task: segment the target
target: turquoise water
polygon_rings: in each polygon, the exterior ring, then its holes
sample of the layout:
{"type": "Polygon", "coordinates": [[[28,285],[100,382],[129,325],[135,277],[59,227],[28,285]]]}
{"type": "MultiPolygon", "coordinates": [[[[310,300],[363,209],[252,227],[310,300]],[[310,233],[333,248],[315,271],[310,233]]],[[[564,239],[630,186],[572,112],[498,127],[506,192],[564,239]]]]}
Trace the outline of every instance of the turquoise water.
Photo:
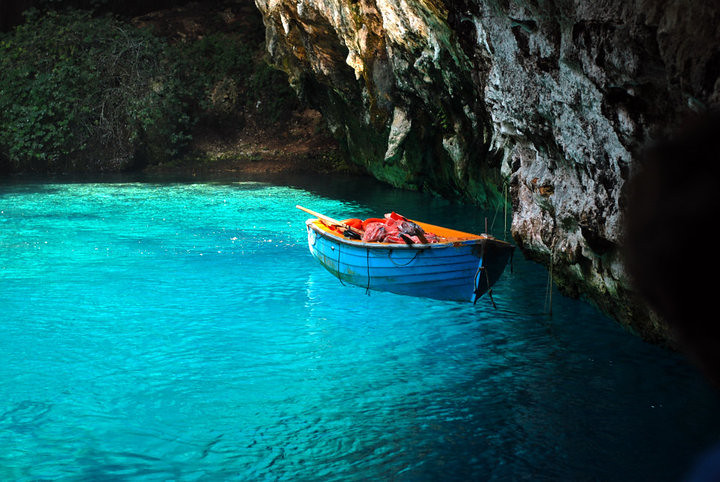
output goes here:
{"type": "Polygon", "coordinates": [[[414,193],[394,190],[371,182],[337,179],[314,182],[25,182],[0,185],[0,480],[679,480],[701,451],[719,439],[718,394],[679,356],[645,344],[584,303],[553,294],[553,316],[544,315],[547,272],[518,255],[494,290],[495,310],[485,296],[476,306],[371,292],[340,284],[308,255],[303,213],[294,208],[297,203],[335,217],[368,217],[393,210],[428,222],[481,232],[486,218],[502,232],[504,216],[414,193]]]}

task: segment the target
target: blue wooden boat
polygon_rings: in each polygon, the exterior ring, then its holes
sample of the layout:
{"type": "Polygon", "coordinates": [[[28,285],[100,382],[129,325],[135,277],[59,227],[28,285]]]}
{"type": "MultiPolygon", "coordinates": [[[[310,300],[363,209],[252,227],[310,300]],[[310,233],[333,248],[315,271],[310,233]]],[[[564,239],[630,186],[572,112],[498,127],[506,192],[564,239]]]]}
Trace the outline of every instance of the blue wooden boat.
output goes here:
{"type": "Polygon", "coordinates": [[[473,302],[489,291],[492,300],[491,286],[500,278],[513,253],[514,246],[488,235],[476,235],[411,220],[426,232],[436,234],[439,242],[427,243],[400,244],[381,242],[367,242],[347,236],[347,230],[352,228],[344,223],[299,206],[297,207],[317,217],[306,220],[309,248],[312,255],[325,268],[342,282],[358,286],[366,289],[441,300],[473,302]]]}

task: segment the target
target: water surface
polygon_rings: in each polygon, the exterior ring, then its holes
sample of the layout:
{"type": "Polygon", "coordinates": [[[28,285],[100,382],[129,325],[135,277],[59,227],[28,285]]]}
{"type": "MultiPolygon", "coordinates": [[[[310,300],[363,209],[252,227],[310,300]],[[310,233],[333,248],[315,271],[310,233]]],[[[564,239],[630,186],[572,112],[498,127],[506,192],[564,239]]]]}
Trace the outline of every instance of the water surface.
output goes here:
{"type": "Polygon", "coordinates": [[[484,230],[485,218],[500,236],[506,221],[500,214],[366,182],[323,179],[318,182],[26,182],[0,185],[0,479],[25,480],[526,480],[680,480],[698,454],[719,438],[718,396],[683,358],[642,342],[586,304],[553,294],[553,316],[546,315],[547,272],[518,255],[494,289],[495,310],[486,296],[474,305],[412,298],[342,285],[310,257],[300,204],[333,217],[371,217],[393,210],[428,222],[476,232],[484,230]]]}

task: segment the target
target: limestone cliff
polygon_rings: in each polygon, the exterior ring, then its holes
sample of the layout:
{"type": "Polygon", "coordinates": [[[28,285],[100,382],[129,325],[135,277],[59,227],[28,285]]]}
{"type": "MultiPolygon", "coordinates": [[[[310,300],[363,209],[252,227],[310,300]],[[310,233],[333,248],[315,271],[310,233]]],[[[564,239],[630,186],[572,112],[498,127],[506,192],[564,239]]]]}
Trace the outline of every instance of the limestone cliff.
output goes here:
{"type": "Polygon", "coordinates": [[[624,187],[636,169],[640,154],[647,143],[666,134],[689,113],[720,105],[720,8],[703,0],[605,0],[600,2],[552,0],[254,0],[265,20],[267,47],[276,65],[286,71],[298,93],[323,112],[333,132],[344,144],[350,157],[381,179],[398,186],[428,190],[448,196],[461,196],[482,204],[502,200],[506,187],[513,210],[512,236],[526,254],[550,267],[559,285],[569,294],[582,295],[650,341],[664,342],[670,338],[665,327],[634,294],[621,257],[624,187]]]}

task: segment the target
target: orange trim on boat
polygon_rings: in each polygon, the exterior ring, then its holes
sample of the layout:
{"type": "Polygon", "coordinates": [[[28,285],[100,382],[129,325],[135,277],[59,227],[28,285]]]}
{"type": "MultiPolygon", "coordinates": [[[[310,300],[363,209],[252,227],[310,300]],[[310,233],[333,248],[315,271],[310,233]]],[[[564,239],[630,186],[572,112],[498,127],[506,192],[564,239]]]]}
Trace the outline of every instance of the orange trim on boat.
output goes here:
{"type": "MultiPolygon", "coordinates": [[[[432,233],[442,239],[436,244],[456,243],[466,241],[470,241],[486,239],[490,236],[477,235],[417,221],[409,219],[407,220],[418,224],[426,233],[432,233]]],[[[312,223],[321,231],[326,232],[343,240],[348,242],[359,243],[363,242],[360,240],[350,239],[343,237],[341,233],[321,221],[318,219],[312,223]]],[[[402,246],[394,243],[372,242],[373,245],[402,246]]],[[[385,221],[380,218],[379,221],[385,221]]],[[[433,245],[426,245],[429,247],[433,245]]]]}

